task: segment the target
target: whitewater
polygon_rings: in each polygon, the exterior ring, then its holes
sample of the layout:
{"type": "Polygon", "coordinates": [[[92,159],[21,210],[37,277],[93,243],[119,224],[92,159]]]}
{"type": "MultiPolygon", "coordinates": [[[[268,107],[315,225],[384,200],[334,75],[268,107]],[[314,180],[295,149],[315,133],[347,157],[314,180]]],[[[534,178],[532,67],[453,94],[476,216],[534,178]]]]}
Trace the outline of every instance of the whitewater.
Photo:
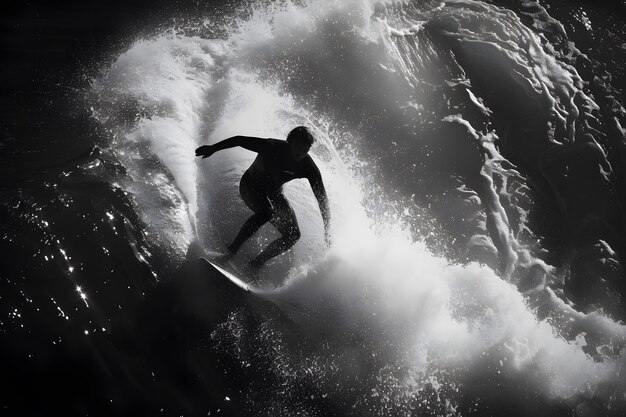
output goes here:
{"type": "MultiPolygon", "coordinates": [[[[322,220],[308,183],[300,179],[284,186],[299,221],[303,237],[289,253],[274,260],[261,270],[261,280],[279,311],[237,306],[211,334],[205,355],[220,355],[251,378],[249,391],[241,394],[241,410],[256,415],[472,415],[529,414],[620,415],[626,408],[626,326],[596,300],[584,305],[573,303],[564,293],[563,275],[530,222],[543,197],[536,190],[533,175],[540,172],[573,222],[577,222],[575,193],[561,194],[560,149],[583,149],[595,168],[585,172],[598,190],[608,189],[613,168],[599,142],[600,109],[570,59],[581,54],[574,45],[560,46],[541,30],[549,27],[558,35],[565,31],[538,2],[520,2],[531,25],[513,11],[485,1],[389,2],[312,0],[300,2],[253,2],[231,15],[198,18],[136,41],[93,80],[87,96],[94,119],[108,130],[110,139],[103,156],[119,161],[127,174],[115,184],[129,194],[149,234],[179,263],[193,246],[205,251],[222,252],[250,213],[238,196],[238,180],[256,155],[243,149],[227,149],[205,160],[194,160],[194,148],[236,135],[282,138],[296,125],[307,125],[318,139],[310,152],[320,168],[330,199],[332,247],[324,246],[322,220]]],[[[240,257],[252,258],[278,234],[269,224],[241,250],[240,257]]],[[[609,240],[593,243],[607,265],[617,258],[609,240]]]]}

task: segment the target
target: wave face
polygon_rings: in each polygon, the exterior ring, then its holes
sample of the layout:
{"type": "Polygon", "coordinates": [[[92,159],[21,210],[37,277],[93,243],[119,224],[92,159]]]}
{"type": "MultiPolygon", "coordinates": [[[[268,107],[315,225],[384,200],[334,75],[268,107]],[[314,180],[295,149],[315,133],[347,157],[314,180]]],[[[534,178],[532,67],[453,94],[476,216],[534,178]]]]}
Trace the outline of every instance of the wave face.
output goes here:
{"type": "MultiPolygon", "coordinates": [[[[462,1],[389,3],[311,1],[302,3],[256,4],[220,39],[174,32],[136,42],[92,86],[99,102],[97,118],[117,126],[113,151],[133,173],[150,180],[134,192],[147,223],[181,249],[195,238],[208,250],[220,251],[234,235],[247,213],[237,194],[237,181],[254,156],[242,150],[230,150],[195,164],[189,159],[194,147],[238,134],[282,138],[296,124],[310,125],[319,140],[311,152],[320,165],[329,192],[334,223],[332,249],[325,254],[321,242],[321,221],[307,184],[290,184],[286,191],[302,224],[303,238],[289,255],[276,260],[261,273],[265,283],[281,286],[273,296],[314,341],[305,347],[288,342],[283,326],[270,321],[246,326],[245,311],[236,311],[213,335],[223,354],[255,368],[257,382],[244,400],[246,407],[269,414],[313,413],[330,406],[354,414],[464,414],[476,410],[544,412],[557,404],[579,410],[595,408],[588,401],[599,401],[603,410],[623,409],[624,326],[593,308],[620,311],[618,247],[623,243],[612,227],[616,221],[614,163],[606,153],[616,139],[575,62],[589,59],[573,46],[556,44],[567,32],[539,3],[527,2],[516,11],[483,1],[462,1]],[[567,232],[556,233],[568,248],[555,257],[541,241],[556,216],[567,232]],[[111,113],[130,107],[141,116],[121,128],[111,113]],[[171,181],[143,166],[145,159],[157,158],[171,181]],[[154,194],[174,203],[169,213],[153,206],[154,194]],[[586,299],[576,288],[581,278],[592,291],[586,299]],[[586,277],[576,261],[596,270],[586,277]],[[572,307],[567,295],[579,303],[572,307]]],[[[266,228],[243,253],[250,258],[274,235],[266,228]]]]}
{"type": "MultiPolygon", "coordinates": [[[[130,172],[127,190],[133,194],[144,222],[174,250],[183,251],[195,240],[207,250],[221,251],[248,214],[238,196],[237,182],[255,155],[240,149],[224,151],[205,161],[192,162],[193,148],[237,134],[283,138],[293,125],[308,124],[319,138],[311,153],[319,164],[330,195],[334,244],[328,253],[323,250],[320,218],[307,183],[290,183],[285,190],[301,222],[303,237],[290,254],[271,262],[262,272],[262,282],[279,288],[271,295],[312,342],[302,345],[290,341],[282,322],[247,323],[245,309],[236,311],[212,334],[221,354],[253,369],[251,388],[241,406],[269,415],[319,412],[330,409],[357,415],[437,414],[456,415],[494,410],[522,414],[551,411],[558,406],[580,410],[623,410],[625,326],[594,308],[621,310],[619,246],[623,243],[615,230],[615,164],[606,153],[617,139],[575,63],[589,59],[572,45],[556,44],[567,32],[539,3],[527,2],[516,11],[491,3],[464,0],[440,2],[355,2],[253,3],[220,39],[194,26],[138,41],[93,83],[96,117],[115,134],[110,150],[130,172]],[[552,233],[568,247],[558,255],[549,254],[559,243],[541,243],[546,233],[552,233]],[[586,299],[577,290],[581,278],[592,290],[586,299]],[[555,217],[568,232],[551,229],[555,217]],[[595,273],[580,278],[591,267],[595,273]],[[137,115],[128,122],[127,111],[137,115]]],[[[242,253],[250,258],[276,234],[268,226],[242,253]]]]}
{"type": "MultiPolygon", "coordinates": [[[[44,215],[33,212],[23,223],[34,223],[54,248],[57,265],[69,278],[73,301],[52,301],[64,318],[70,306],[81,309],[72,320],[108,332],[115,326],[132,341],[155,324],[140,327],[132,318],[138,300],[120,305],[96,291],[96,287],[70,275],[78,265],[97,265],[103,271],[123,265],[121,278],[140,300],[150,288],[179,288],[188,333],[203,329],[192,347],[183,344],[178,352],[195,352],[183,362],[204,383],[197,398],[211,397],[210,407],[199,411],[173,366],[161,365],[158,387],[137,389],[146,398],[155,393],[191,414],[231,410],[234,415],[622,415],[626,409],[626,335],[622,259],[625,249],[623,160],[625,140],[623,98],[613,84],[623,77],[623,60],[601,65],[605,52],[593,36],[603,37],[594,10],[532,1],[311,1],[253,2],[227,13],[208,13],[133,42],[92,80],[84,102],[102,133],[101,152],[77,163],[82,173],[101,182],[85,210],[96,214],[83,227],[96,241],[105,232],[104,261],[64,247],[62,232],[52,233],[44,215]],[[265,299],[251,297],[226,304],[219,314],[207,312],[222,302],[217,293],[200,296],[177,281],[172,269],[185,270],[197,253],[223,251],[250,213],[239,197],[238,180],[256,155],[240,148],[224,150],[207,159],[193,160],[195,147],[236,135],[282,138],[296,125],[308,125],[318,139],[310,152],[320,168],[329,195],[332,217],[332,247],[324,247],[322,220],[307,181],[287,183],[284,190],[300,222],[303,237],[290,252],[269,262],[259,273],[265,299]],[[124,209],[108,210],[103,204],[115,196],[124,209]],[[227,373],[215,377],[207,362],[227,373]],[[125,247],[128,253],[110,256],[125,247]]],[[[132,387],[155,380],[153,348],[164,358],[173,356],[155,330],[142,345],[145,351],[128,353],[123,342],[87,342],[106,375],[120,375],[132,387]],[[135,359],[145,353],[152,359],[143,369],[135,359]]],[[[251,259],[278,234],[268,224],[241,249],[240,258],[251,259]]],[[[177,329],[169,334],[188,341],[177,329]]]]}

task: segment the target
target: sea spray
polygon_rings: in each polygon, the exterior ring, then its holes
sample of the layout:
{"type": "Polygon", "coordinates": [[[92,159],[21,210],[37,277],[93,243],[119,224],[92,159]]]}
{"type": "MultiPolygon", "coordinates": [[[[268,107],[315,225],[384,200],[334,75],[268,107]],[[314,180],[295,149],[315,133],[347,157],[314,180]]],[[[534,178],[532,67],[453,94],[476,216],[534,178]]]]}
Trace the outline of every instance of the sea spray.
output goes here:
{"type": "Polygon", "coordinates": [[[137,41],[132,48],[118,58],[103,76],[93,81],[90,97],[94,104],[94,116],[110,130],[113,137],[111,151],[126,167],[131,177],[126,185],[134,197],[146,222],[158,236],[183,253],[191,240],[194,233],[198,203],[196,194],[197,174],[195,165],[190,160],[201,132],[203,122],[200,117],[207,105],[206,94],[214,82],[212,72],[215,68],[215,58],[224,55],[221,43],[197,38],[181,38],[174,33],[168,33],[154,39],[137,41]],[[169,180],[170,176],[174,179],[174,184],[169,180]]]}
{"type": "MultiPolygon", "coordinates": [[[[304,338],[295,342],[284,335],[284,327],[276,320],[262,322],[261,328],[248,328],[246,332],[230,332],[244,323],[241,313],[235,314],[213,334],[219,346],[227,351],[236,347],[238,362],[284,364],[268,370],[276,380],[274,385],[253,385],[248,401],[279,401],[281,390],[318,394],[324,392],[334,401],[345,406],[344,401],[367,405],[354,411],[355,415],[367,415],[368,407],[389,412],[418,407],[415,402],[436,381],[444,387],[445,397],[455,409],[466,400],[466,396],[484,397],[484,404],[510,403],[519,405],[529,412],[540,410],[544,403],[571,401],[582,403],[594,396],[621,409],[623,354],[599,357],[586,349],[585,333],[578,333],[568,340],[549,321],[538,319],[516,287],[505,282],[490,269],[476,264],[455,265],[431,254],[422,243],[412,241],[406,232],[390,229],[385,237],[359,230],[359,239],[340,240],[322,261],[296,274],[281,288],[266,294],[298,326],[304,338]],[[371,394],[386,392],[402,402],[393,405],[371,394]],[[393,377],[395,388],[389,393],[389,377],[393,377]],[[521,398],[536,398],[522,406],[521,398]],[[299,361],[305,367],[300,369],[293,365],[299,361]],[[396,371],[383,378],[390,368],[396,371]]],[[[623,350],[626,333],[624,325],[612,322],[608,327],[594,326],[593,343],[619,339],[623,350]]],[[[570,318],[579,326],[594,318],[580,313],[570,318]]],[[[297,405],[291,412],[303,405],[293,398],[285,398],[285,407],[297,405]]],[[[429,406],[435,410],[447,403],[430,398],[429,406]]],[[[553,306],[564,315],[568,308],[553,306]]]]}

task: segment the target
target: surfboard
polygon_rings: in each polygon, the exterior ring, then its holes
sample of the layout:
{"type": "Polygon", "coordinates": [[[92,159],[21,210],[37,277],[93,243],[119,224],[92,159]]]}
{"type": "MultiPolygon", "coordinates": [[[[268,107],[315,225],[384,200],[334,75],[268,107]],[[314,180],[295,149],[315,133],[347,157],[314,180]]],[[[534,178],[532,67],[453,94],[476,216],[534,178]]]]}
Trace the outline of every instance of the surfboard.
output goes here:
{"type": "Polygon", "coordinates": [[[302,322],[307,313],[302,307],[281,296],[280,292],[273,289],[267,289],[258,287],[246,282],[234,273],[228,270],[227,268],[231,269],[236,272],[240,272],[235,264],[231,264],[232,258],[226,257],[222,254],[217,254],[209,253],[209,257],[200,257],[199,260],[215,272],[217,276],[222,278],[222,282],[232,290],[232,295],[254,295],[255,299],[270,303],[282,311],[291,321],[298,322],[302,322]]]}
{"type": "Polygon", "coordinates": [[[199,259],[207,264],[211,267],[216,271],[222,276],[233,284],[240,289],[246,292],[253,292],[254,288],[249,284],[244,281],[240,278],[220,265],[215,261],[213,261],[204,257],[200,257],[199,259]]]}

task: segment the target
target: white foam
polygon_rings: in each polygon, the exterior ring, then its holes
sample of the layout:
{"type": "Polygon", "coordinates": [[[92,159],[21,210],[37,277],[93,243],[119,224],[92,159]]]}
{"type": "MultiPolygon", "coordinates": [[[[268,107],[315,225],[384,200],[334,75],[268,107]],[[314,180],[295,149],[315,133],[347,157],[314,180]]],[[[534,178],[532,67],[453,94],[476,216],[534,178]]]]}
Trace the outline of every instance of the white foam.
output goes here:
{"type": "Polygon", "coordinates": [[[172,32],[152,39],[137,41],[130,49],[120,56],[104,74],[92,83],[92,98],[96,104],[94,111],[97,118],[114,132],[113,151],[130,171],[134,183],[129,185],[148,224],[153,224],[160,236],[169,235],[168,240],[183,252],[193,236],[193,229],[198,205],[196,192],[197,174],[195,164],[190,163],[203,122],[200,117],[207,104],[206,94],[213,84],[212,72],[215,68],[215,58],[224,55],[220,43],[195,37],[181,37],[172,32]],[[178,200],[182,204],[169,210],[160,205],[150,208],[155,199],[160,198],[174,201],[178,200]],[[173,176],[175,187],[162,186],[154,178],[163,173],[173,176]],[[165,169],[160,170],[148,163],[155,155],[165,169]],[[173,220],[176,225],[173,230],[165,225],[173,220]]]}
{"type": "MultiPolygon", "coordinates": [[[[359,229],[357,238],[351,233],[335,247],[324,261],[291,280],[276,296],[297,305],[297,311],[307,311],[307,316],[293,316],[298,322],[306,321],[306,328],[319,330],[321,322],[324,332],[337,339],[354,332],[366,335],[366,341],[358,347],[366,352],[384,352],[393,361],[403,358],[409,362],[416,372],[463,369],[469,373],[476,372],[470,364],[481,363],[480,372],[494,377],[502,372],[514,379],[531,380],[539,393],[550,398],[568,398],[580,394],[589,396],[606,384],[616,389],[623,381],[618,371],[624,361],[623,357],[598,361],[585,353],[576,338],[568,341],[561,337],[548,322],[537,319],[524,298],[514,286],[503,281],[491,270],[476,264],[452,265],[428,252],[423,244],[412,242],[407,234],[392,230],[383,238],[359,229]]],[[[599,330],[605,338],[618,333],[623,340],[626,328],[602,317],[612,329],[599,330]]],[[[579,314],[576,321],[590,320],[589,316],[579,314]]]]}

